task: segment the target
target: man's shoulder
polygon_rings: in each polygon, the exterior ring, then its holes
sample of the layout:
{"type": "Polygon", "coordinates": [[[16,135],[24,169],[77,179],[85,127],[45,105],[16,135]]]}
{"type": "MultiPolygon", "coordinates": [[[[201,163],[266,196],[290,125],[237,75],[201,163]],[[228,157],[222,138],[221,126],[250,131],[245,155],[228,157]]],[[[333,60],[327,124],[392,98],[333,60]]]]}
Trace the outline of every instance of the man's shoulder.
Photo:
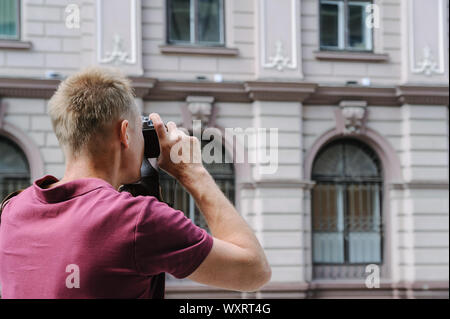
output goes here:
{"type": "Polygon", "coordinates": [[[2,212],[10,201],[11,201],[16,197],[23,193],[24,189],[20,190],[18,190],[8,194],[8,195],[3,198],[0,198],[0,215],[2,212]]]}
{"type": "Polygon", "coordinates": [[[134,196],[130,193],[125,191],[120,192],[113,189],[102,188],[100,191],[100,197],[104,197],[104,199],[110,201],[111,204],[116,203],[114,204],[122,205],[128,208],[138,208],[139,210],[152,205],[155,201],[157,202],[156,198],[152,196],[134,196]]]}

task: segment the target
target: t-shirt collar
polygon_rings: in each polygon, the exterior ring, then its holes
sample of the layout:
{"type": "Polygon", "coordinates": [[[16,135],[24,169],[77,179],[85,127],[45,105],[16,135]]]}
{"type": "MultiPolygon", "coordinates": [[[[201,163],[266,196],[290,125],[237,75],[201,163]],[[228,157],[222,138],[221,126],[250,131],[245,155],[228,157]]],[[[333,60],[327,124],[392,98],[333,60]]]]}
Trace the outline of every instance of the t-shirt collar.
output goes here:
{"type": "Polygon", "coordinates": [[[93,190],[103,187],[114,189],[114,187],[103,179],[97,178],[83,178],[75,180],[50,188],[45,189],[43,186],[55,183],[59,181],[57,178],[51,175],[47,175],[37,180],[33,184],[33,191],[35,196],[43,202],[53,203],[60,202],[85,194],[93,190]]]}

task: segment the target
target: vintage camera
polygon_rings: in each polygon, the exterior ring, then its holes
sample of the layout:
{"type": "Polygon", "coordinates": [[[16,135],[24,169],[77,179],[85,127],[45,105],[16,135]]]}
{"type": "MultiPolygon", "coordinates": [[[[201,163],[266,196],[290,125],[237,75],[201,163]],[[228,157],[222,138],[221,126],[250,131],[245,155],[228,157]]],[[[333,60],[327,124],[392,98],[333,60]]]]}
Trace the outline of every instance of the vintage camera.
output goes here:
{"type": "Polygon", "coordinates": [[[160,154],[160,146],[158,137],[152,121],[147,117],[142,117],[143,125],[143,132],[145,143],[144,157],[147,158],[157,158],[160,154]]]}

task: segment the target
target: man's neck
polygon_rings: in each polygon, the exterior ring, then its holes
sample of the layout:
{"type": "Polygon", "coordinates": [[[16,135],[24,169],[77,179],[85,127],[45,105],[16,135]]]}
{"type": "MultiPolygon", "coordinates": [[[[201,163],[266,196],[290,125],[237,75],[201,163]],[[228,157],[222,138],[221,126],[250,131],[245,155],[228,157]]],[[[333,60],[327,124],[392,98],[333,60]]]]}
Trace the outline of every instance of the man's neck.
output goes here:
{"type": "Polygon", "coordinates": [[[85,161],[75,161],[73,162],[68,162],[66,168],[64,176],[60,181],[54,184],[50,185],[50,187],[56,186],[72,181],[84,178],[96,178],[104,180],[114,187],[117,190],[120,186],[118,176],[114,173],[114,169],[109,169],[106,167],[100,167],[100,165],[91,162],[85,161]]]}

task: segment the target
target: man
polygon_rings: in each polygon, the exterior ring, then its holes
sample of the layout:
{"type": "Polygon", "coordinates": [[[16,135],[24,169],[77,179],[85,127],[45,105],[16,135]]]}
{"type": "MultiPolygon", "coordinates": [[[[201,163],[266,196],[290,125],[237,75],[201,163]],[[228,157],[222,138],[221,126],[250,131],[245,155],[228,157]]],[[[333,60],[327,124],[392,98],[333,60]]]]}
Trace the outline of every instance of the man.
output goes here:
{"type": "Polygon", "coordinates": [[[220,190],[202,164],[173,161],[169,152],[175,144],[195,145],[190,150],[194,158],[201,156],[200,143],[196,138],[187,136],[172,122],[167,123],[167,130],[158,114],[150,114],[158,135],[161,151],[158,165],[179,181],[194,198],[207,222],[213,236],[195,225],[180,212],[150,196],[133,197],[128,193],[117,192],[119,186],[139,181],[144,151],[141,118],[136,105],[129,80],[113,69],[91,68],[71,76],[61,84],[49,103],[49,112],[55,132],[66,157],[66,169],[64,177],[60,180],[50,175],[41,178],[6,204],[1,217],[0,232],[0,281],[3,298],[151,298],[159,295],[155,281],[161,273],[169,273],[178,278],[187,277],[196,282],[237,291],[255,291],[270,280],[271,271],[263,251],[252,231],[220,190]]]}

